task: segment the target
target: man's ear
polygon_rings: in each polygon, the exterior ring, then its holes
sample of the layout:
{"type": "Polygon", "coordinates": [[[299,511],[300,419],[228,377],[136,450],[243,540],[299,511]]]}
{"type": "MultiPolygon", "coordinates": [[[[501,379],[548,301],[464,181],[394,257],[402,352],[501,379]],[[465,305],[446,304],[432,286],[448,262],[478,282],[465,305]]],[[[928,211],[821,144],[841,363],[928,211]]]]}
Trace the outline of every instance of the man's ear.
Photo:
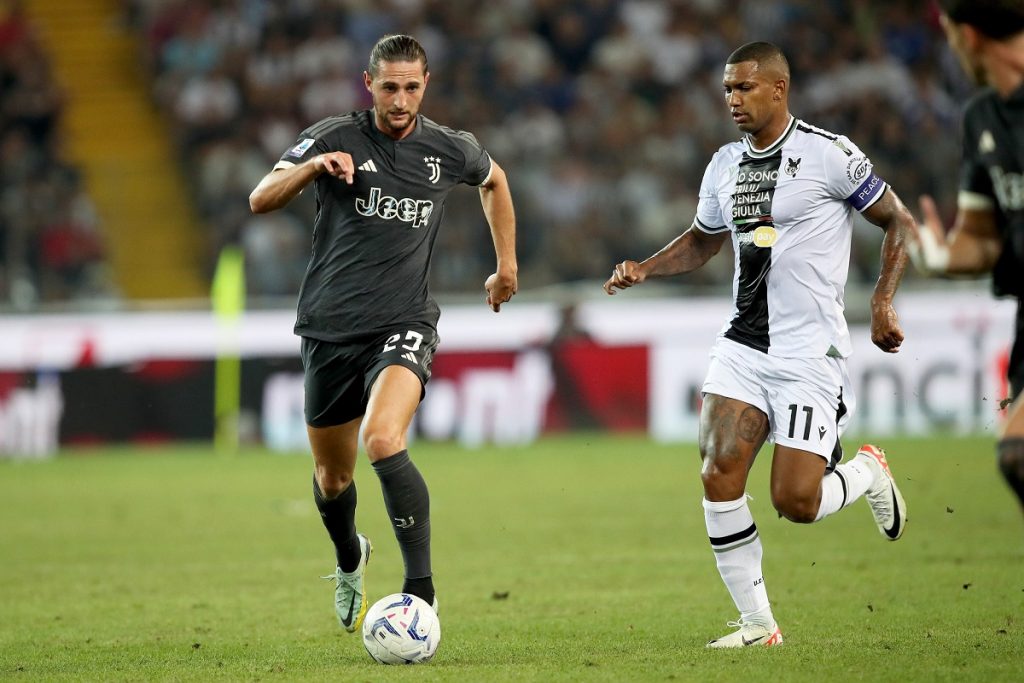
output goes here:
{"type": "Polygon", "coordinates": [[[987,38],[972,25],[964,23],[958,25],[958,27],[963,45],[972,54],[977,52],[982,44],[987,38]]]}
{"type": "Polygon", "coordinates": [[[778,79],[774,85],[773,100],[780,101],[785,97],[788,86],[788,82],[784,79],[778,79]]]}
{"type": "Polygon", "coordinates": [[[363,74],[364,84],[368,91],[372,92],[372,78],[368,72],[364,70],[363,74]]]}

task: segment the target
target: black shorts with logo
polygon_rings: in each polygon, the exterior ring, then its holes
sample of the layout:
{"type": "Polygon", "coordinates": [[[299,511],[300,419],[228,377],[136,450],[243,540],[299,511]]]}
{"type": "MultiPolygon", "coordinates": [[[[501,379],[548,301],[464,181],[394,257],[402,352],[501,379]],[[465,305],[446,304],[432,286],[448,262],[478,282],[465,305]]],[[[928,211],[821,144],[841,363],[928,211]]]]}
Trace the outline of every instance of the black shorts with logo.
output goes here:
{"type": "Polygon", "coordinates": [[[314,427],[327,427],[346,423],[365,414],[371,387],[381,371],[390,365],[401,365],[408,368],[418,376],[424,388],[430,377],[433,358],[439,339],[435,328],[425,323],[413,323],[399,326],[385,334],[369,336],[338,343],[306,337],[301,338],[301,355],[304,371],[305,404],[304,409],[306,423],[314,427]]]}

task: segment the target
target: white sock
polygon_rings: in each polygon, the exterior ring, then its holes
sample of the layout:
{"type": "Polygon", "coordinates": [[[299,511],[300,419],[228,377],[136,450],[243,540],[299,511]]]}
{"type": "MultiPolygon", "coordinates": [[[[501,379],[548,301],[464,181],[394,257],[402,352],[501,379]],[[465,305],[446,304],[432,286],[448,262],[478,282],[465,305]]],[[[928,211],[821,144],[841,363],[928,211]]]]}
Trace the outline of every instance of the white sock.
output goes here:
{"type": "Polygon", "coordinates": [[[859,457],[854,458],[836,467],[834,471],[823,478],[822,485],[822,498],[815,521],[819,521],[825,517],[838,511],[860,498],[875,481],[875,472],[865,460],[859,457]]]}
{"type": "Polygon", "coordinates": [[[703,499],[707,529],[719,572],[744,622],[760,624],[770,628],[774,623],[761,569],[762,545],[745,497],[733,501],[713,502],[703,499]]]}

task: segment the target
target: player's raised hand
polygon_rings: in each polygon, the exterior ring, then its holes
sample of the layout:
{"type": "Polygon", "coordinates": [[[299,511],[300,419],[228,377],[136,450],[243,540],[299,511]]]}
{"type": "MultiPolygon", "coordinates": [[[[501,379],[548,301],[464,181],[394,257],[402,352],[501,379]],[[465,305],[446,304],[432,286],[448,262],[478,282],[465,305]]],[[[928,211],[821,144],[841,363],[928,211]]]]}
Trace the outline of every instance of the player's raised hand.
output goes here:
{"type": "Polygon", "coordinates": [[[939,242],[945,242],[945,233],[940,215],[936,204],[933,198],[929,195],[923,195],[919,198],[919,202],[923,218],[923,223],[918,229],[926,228],[931,231],[939,242]]]}
{"type": "Polygon", "coordinates": [[[616,293],[615,289],[625,289],[634,285],[642,283],[646,279],[646,275],[640,267],[639,262],[628,260],[621,263],[616,266],[612,275],[605,283],[603,287],[607,294],[612,295],[616,293]]]}
{"type": "Polygon", "coordinates": [[[485,282],[485,289],[487,293],[486,303],[496,312],[500,311],[501,304],[508,302],[517,291],[518,284],[516,276],[495,272],[488,277],[485,282]]]}
{"type": "Polygon", "coordinates": [[[353,184],[355,168],[351,154],[344,152],[336,151],[322,154],[316,157],[316,163],[322,171],[340,179],[344,178],[347,184],[353,184]]]}
{"type": "Polygon", "coordinates": [[[922,195],[919,201],[924,222],[917,227],[917,234],[908,244],[908,253],[916,269],[924,275],[934,275],[946,273],[950,258],[950,252],[941,218],[933,198],[927,195],[922,195]]]}
{"type": "Polygon", "coordinates": [[[899,322],[897,315],[891,304],[872,305],[871,316],[871,339],[876,346],[887,353],[897,353],[904,339],[904,334],[899,322]]]}

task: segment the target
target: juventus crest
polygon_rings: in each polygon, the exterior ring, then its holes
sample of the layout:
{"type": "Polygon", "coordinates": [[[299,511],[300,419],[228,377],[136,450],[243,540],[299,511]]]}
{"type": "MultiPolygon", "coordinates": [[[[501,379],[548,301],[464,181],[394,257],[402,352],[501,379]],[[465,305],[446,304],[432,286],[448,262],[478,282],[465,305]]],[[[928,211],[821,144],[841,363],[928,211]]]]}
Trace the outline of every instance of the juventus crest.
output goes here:
{"type": "Polygon", "coordinates": [[[430,182],[436,184],[440,177],[440,164],[441,158],[429,156],[424,158],[424,161],[428,167],[430,172],[429,179],[430,182]]]}

